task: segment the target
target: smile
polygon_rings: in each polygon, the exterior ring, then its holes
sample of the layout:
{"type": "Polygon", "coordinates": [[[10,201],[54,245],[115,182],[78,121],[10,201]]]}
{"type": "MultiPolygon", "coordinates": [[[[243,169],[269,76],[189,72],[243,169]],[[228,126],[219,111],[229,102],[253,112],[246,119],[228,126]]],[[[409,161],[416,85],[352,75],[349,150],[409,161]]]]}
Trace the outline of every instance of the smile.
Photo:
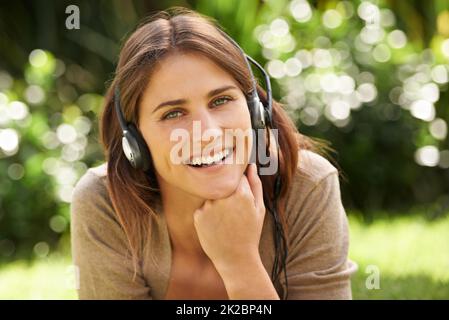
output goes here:
{"type": "Polygon", "coordinates": [[[233,148],[227,148],[229,149],[224,149],[224,150],[217,153],[213,156],[192,157],[192,159],[184,164],[188,165],[195,168],[207,167],[212,166],[223,163],[226,158],[233,153],[233,148]]]}

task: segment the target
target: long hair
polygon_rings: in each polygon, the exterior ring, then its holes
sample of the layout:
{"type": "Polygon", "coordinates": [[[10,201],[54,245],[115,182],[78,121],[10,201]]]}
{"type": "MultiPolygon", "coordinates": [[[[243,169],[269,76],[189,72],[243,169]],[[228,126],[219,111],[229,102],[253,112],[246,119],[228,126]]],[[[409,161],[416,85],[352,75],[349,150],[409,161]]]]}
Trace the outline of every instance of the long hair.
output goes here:
{"type": "MultiPolygon", "coordinates": [[[[113,103],[114,87],[119,86],[121,94],[121,102],[125,119],[137,125],[139,117],[138,110],[139,102],[158,60],[172,52],[193,52],[201,54],[213,61],[231,75],[237,82],[245,96],[253,89],[251,77],[244,59],[239,50],[217,30],[218,24],[211,18],[185,8],[173,7],[165,11],[160,11],[144,20],[122,45],[115,75],[106,93],[104,107],[100,123],[101,140],[108,163],[107,176],[109,194],[120,223],[126,234],[134,267],[134,276],[140,263],[150,228],[150,220],[158,218],[155,207],[161,199],[153,173],[150,178],[143,171],[135,170],[130,164],[123,153],[121,143],[122,133],[113,103]]],[[[288,231],[285,214],[286,197],[298,164],[298,151],[303,148],[318,152],[323,149],[324,143],[300,134],[280,103],[273,100],[273,122],[278,131],[279,153],[279,171],[282,183],[278,201],[273,200],[274,176],[261,176],[264,193],[264,201],[267,208],[271,208],[276,205],[281,225],[281,229],[274,232],[281,232],[285,235],[288,231]]],[[[273,283],[285,267],[288,244],[276,247],[276,256],[282,262],[272,274],[273,283]]],[[[267,104],[267,94],[261,86],[257,84],[257,90],[262,103],[267,104]]]]}

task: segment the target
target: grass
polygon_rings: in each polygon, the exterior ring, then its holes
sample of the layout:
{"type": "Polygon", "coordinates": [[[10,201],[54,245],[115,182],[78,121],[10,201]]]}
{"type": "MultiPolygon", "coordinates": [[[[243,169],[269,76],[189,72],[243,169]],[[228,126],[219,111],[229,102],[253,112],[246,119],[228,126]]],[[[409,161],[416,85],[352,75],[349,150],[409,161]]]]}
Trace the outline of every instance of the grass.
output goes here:
{"type": "Polygon", "coordinates": [[[427,221],[423,218],[418,216],[407,216],[391,219],[380,219],[369,225],[363,223],[353,215],[349,219],[351,242],[349,258],[358,263],[359,269],[353,278],[352,285],[354,299],[449,299],[449,216],[433,221],[427,221]],[[376,266],[380,273],[379,289],[367,289],[366,282],[372,271],[367,270],[367,266],[376,266]]]}
{"type": "Polygon", "coordinates": [[[31,264],[21,261],[14,262],[0,268],[0,299],[77,299],[77,295],[73,285],[74,281],[74,272],[72,271],[70,258],[61,258],[57,254],[48,258],[37,260],[31,264]]]}
{"type": "MultiPolygon", "coordinates": [[[[355,215],[350,215],[350,234],[351,238],[350,259],[356,262],[359,266],[358,272],[353,277],[352,281],[353,299],[449,299],[449,216],[432,222],[427,221],[418,216],[411,216],[379,219],[369,224],[365,223],[355,215]],[[379,289],[367,289],[366,282],[371,273],[366,271],[368,266],[375,266],[379,271],[379,289]]],[[[20,261],[14,262],[0,267],[0,299],[76,299],[77,295],[72,285],[74,277],[71,267],[70,258],[54,255],[48,258],[37,260],[30,265],[20,261]]]]}

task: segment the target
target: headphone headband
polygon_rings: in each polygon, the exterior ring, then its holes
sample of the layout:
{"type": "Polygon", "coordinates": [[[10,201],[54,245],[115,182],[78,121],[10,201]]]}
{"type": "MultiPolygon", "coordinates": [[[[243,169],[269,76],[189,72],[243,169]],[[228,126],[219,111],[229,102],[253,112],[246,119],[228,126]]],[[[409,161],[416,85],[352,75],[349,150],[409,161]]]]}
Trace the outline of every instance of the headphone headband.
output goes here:
{"type": "Polygon", "coordinates": [[[253,88],[249,101],[250,99],[252,105],[249,107],[256,108],[263,108],[265,112],[261,111],[260,115],[264,118],[260,120],[264,123],[264,125],[268,122],[269,127],[273,129],[272,114],[272,94],[270,78],[269,76],[262,66],[255,60],[244,52],[244,51],[237,42],[224,31],[224,30],[217,26],[217,30],[237,48],[240,52],[244,59],[250,74],[252,80],[253,88]],[[257,82],[252,70],[250,63],[254,65],[260,70],[263,75],[265,82],[265,86],[267,94],[267,104],[266,108],[260,103],[260,99],[257,92],[257,82]]]}

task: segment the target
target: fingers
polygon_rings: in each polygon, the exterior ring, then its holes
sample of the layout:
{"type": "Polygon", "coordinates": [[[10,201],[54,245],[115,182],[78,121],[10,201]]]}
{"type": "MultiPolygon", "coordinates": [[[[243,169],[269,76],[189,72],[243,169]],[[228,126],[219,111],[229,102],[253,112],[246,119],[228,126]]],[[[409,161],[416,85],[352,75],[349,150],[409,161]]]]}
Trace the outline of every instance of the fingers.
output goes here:
{"type": "Polygon", "coordinates": [[[237,194],[248,197],[252,198],[254,197],[250,186],[249,183],[247,175],[244,174],[241,178],[240,182],[235,192],[237,194]]]}
{"type": "MultiPolygon", "coordinates": [[[[241,178],[240,182],[238,186],[232,195],[228,197],[242,197],[253,200],[254,204],[257,209],[265,209],[263,197],[263,188],[262,183],[257,173],[257,169],[256,164],[249,164],[245,173],[241,178]]],[[[202,209],[209,204],[207,200],[202,209]]],[[[215,201],[220,201],[219,199],[215,201]]]]}
{"type": "Polygon", "coordinates": [[[212,201],[210,200],[206,200],[201,207],[195,210],[193,214],[194,222],[198,220],[196,219],[200,219],[199,218],[204,212],[205,211],[209,209],[211,205],[212,201]]]}
{"type": "Polygon", "coordinates": [[[256,207],[260,208],[264,208],[263,195],[263,190],[262,183],[257,173],[257,169],[256,164],[252,163],[253,164],[249,164],[248,173],[248,183],[255,200],[256,207]]]}

